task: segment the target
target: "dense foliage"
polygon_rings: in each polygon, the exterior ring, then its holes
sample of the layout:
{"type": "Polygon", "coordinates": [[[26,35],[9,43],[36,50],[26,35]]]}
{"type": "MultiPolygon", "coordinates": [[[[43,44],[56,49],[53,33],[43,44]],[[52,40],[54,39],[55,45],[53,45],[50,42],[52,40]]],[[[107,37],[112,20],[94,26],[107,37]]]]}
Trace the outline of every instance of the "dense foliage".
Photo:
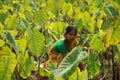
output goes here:
{"type": "Polygon", "coordinates": [[[52,80],[56,79],[57,80],[86,80],[90,79],[94,80],[107,79],[111,79],[116,80],[120,79],[120,72],[118,76],[120,65],[120,27],[120,0],[0,0],[0,80],[13,80],[20,79],[18,80],[26,79],[31,80],[42,79],[47,77],[47,79],[52,80]],[[75,25],[78,30],[78,40],[80,44],[72,50],[68,56],[64,59],[58,68],[56,68],[55,64],[51,64],[49,71],[39,66],[41,63],[46,61],[47,57],[47,52],[50,47],[54,42],[63,37],[64,31],[67,25],[75,25]],[[84,71],[81,72],[78,66],[79,62],[86,63],[87,61],[87,65],[84,71]]]}

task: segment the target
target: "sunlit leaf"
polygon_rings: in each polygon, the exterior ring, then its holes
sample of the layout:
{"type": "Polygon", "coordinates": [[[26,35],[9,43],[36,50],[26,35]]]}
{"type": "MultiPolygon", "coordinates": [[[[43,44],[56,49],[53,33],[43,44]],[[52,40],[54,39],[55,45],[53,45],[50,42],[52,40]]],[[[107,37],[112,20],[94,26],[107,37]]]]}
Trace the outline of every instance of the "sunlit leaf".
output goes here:
{"type": "Polygon", "coordinates": [[[56,33],[59,34],[61,33],[62,35],[65,30],[66,24],[63,22],[55,22],[54,24],[53,22],[53,26],[52,29],[56,31],[54,32],[58,32],[56,33]]]}
{"type": "Polygon", "coordinates": [[[86,52],[85,51],[81,51],[81,47],[79,46],[75,47],[66,57],[66,59],[65,57],[59,66],[55,73],[56,76],[63,77],[65,79],[66,79],[76,70],[78,65],[81,60],[88,56],[86,52]]]}
{"type": "Polygon", "coordinates": [[[35,27],[33,31],[31,34],[28,35],[31,35],[29,39],[30,39],[28,45],[29,48],[33,55],[40,56],[44,46],[44,38],[43,34],[39,32],[35,27]]]}
{"type": "Polygon", "coordinates": [[[92,33],[93,32],[95,27],[94,28],[95,22],[95,16],[94,16],[90,18],[90,22],[88,23],[89,27],[88,30],[92,33]]]}
{"type": "Polygon", "coordinates": [[[1,40],[0,41],[0,47],[2,47],[5,43],[5,41],[1,40]]]}
{"type": "Polygon", "coordinates": [[[82,19],[77,20],[75,23],[76,28],[77,26],[77,30],[81,30],[83,26],[82,23],[83,25],[82,19]]]}
{"type": "Polygon", "coordinates": [[[90,7],[90,13],[96,14],[94,13],[98,12],[100,7],[103,6],[104,3],[101,2],[103,1],[97,0],[94,1],[90,0],[88,2],[88,4],[92,5],[88,7],[90,7]]]}
{"type": "Polygon", "coordinates": [[[99,19],[97,21],[97,27],[100,29],[102,26],[103,20],[99,19]]]}
{"type": "Polygon", "coordinates": [[[0,76],[0,80],[11,80],[11,75],[12,75],[16,65],[16,57],[14,53],[10,50],[11,49],[7,47],[3,47],[2,51],[1,49],[0,52],[0,74],[1,72],[0,76]],[[5,54],[6,54],[6,55],[5,56],[5,54]]]}
{"type": "Polygon", "coordinates": [[[20,70],[20,76],[23,78],[27,78],[29,75],[30,77],[31,71],[32,70],[34,65],[34,61],[33,57],[29,57],[27,51],[26,52],[22,52],[18,54],[17,59],[18,65],[19,63],[18,67],[20,70]]]}
{"type": "Polygon", "coordinates": [[[102,41],[102,36],[99,36],[99,34],[95,34],[92,38],[91,42],[90,43],[90,48],[96,50],[101,51],[105,51],[104,43],[102,41]]]}
{"type": "Polygon", "coordinates": [[[9,7],[10,6],[5,5],[1,6],[4,8],[0,10],[0,12],[5,13],[8,11],[9,7]]]}
{"type": "Polygon", "coordinates": [[[14,37],[17,35],[18,31],[14,30],[10,30],[11,35],[14,37]]]}
{"type": "Polygon", "coordinates": [[[33,57],[28,57],[25,62],[23,66],[21,68],[23,69],[20,74],[22,77],[23,78],[27,78],[29,75],[30,77],[31,71],[34,65],[34,61],[33,57]]]}
{"type": "Polygon", "coordinates": [[[59,22],[54,22],[46,26],[46,30],[48,27],[50,34],[52,34],[55,38],[56,40],[60,38],[60,37],[64,37],[60,35],[64,35],[65,27],[66,29],[67,24],[63,22],[61,22],[57,21],[59,22]]]}
{"type": "Polygon", "coordinates": [[[26,19],[25,15],[22,13],[18,13],[20,18],[25,19],[26,19]]]}
{"type": "Polygon", "coordinates": [[[78,19],[82,18],[82,13],[80,11],[80,7],[74,7],[74,11],[75,15],[73,16],[76,20],[80,20],[78,19]]]}
{"type": "Polygon", "coordinates": [[[40,25],[43,25],[45,20],[46,20],[47,16],[46,13],[41,11],[42,12],[36,12],[34,16],[35,22],[40,25]]]}
{"type": "Polygon", "coordinates": [[[75,72],[69,77],[69,80],[88,80],[88,74],[86,69],[82,71],[81,72],[79,68],[77,68],[75,72]]]}
{"type": "Polygon", "coordinates": [[[4,30],[4,26],[1,22],[0,25],[0,35],[2,38],[4,30]]]}
{"type": "Polygon", "coordinates": [[[17,56],[17,63],[19,64],[18,67],[20,70],[21,71],[22,71],[26,61],[29,56],[28,57],[28,52],[27,51],[24,53],[20,52],[17,56]]]}
{"type": "Polygon", "coordinates": [[[27,41],[23,38],[24,39],[16,40],[16,41],[18,45],[19,51],[21,51],[23,54],[26,49],[27,41]]]}
{"type": "Polygon", "coordinates": [[[50,72],[44,68],[40,67],[40,75],[43,76],[49,77],[50,76],[50,72]]]}
{"type": "Polygon", "coordinates": [[[47,7],[52,13],[53,11],[53,16],[54,14],[57,18],[58,16],[60,4],[61,1],[59,0],[48,0],[47,2],[47,6],[49,7],[47,7]],[[52,4],[52,5],[51,6],[51,4],[52,4]]]}
{"type": "Polygon", "coordinates": [[[8,17],[5,21],[6,27],[8,29],[14,29],[18,19],[14,16],[10,16],[12,17],[8,17]]]}
{"type": "Polygon", "coordinates": [[[73,4],[67,3],[69,4],[65,3],[62,5],[62,7],[63,11],[70,17],[72,17],[73,12],[72,5],[73,4]]]}
{"type": "Polygon", "coordinates": [[[34,14],[31,12],[26,10],[25,12],[24,10],[24,14],[26,18],[28,21],[32,21],[33,19],[34,14]]]}
{"type": "Polygon", "coordinates": [[[120,34],[119,36],[120,32],[120,25],[116,25],[118,26],[113,26],[115,27],[111,28],[108,29],[104,38],[104,40],[106,47],[109,47],[111,45],[115,45],[120,42],[120,34]]]}
{"type": "Polygon", "coordinates": [[[96,61],[97,55],[98,54],[92,54],[90,58],[89,65],[88,66],[88,70],[91,74],[92,73],[93,76],[97,76],[95,75],[99,74],[100,68],[100,62],[96,61]]]}
{"type": "MultiPolygon", "coordinates": [[[[31,5],[30,7],[26,1],[28,0],[24,1],[26,2],[26,5],[20,6],[23,12],[27,10],[30,11],[32,11],[31,5]]],[[[25,3],[24,2],[24,4],[25,4],[25,3]]]]}
{"type": "Polygon", "coordinates": [[[83,20],[83,22],[86,22],[82,24],[88,24],[88,22],[90,22],[91,17],[90,17],[90,14],[88,12],[84,12],[84,13],[83,12],[81,16],[82,16],[82,20],[83,20]],[[83,15],[83,16],[82,16],[83,15]]]}

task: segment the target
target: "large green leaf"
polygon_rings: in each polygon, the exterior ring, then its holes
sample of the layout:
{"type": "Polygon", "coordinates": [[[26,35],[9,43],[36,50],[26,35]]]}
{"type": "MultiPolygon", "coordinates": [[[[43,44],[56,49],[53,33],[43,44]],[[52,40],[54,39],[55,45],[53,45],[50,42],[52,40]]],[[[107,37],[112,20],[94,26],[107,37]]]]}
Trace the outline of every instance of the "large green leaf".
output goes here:
{"type": "Polygon", "coordinates": [[[111,17],[119,15],[118,14],[115,7],[113,5],[109,5],[107,6],[106,6],[104,10],[108,17],[111,17]]]}
{"type": "Polygon", "coordinates": [[[96,62],[97,54],[92,54],[89,61],[88,70],[93,76],[97,76],[95,75],[99,74],[100,68],[100,63],[101,62],[97,61],[96,62]]]}
{"type": "Polygon", "coordinates": [[[69,77],[69,80],[88,80],[88,74],[86,68],[84,71],[80,71],[80,69],[78,67],[75,72],[69,77]]]}
{"type": "Polygon", "coordinates": [[[57,17],[58,17],[59,10],[60,4],[60,0],[48,0],[47,3],[47,7],[53,14],[54,15],[57,17]],[[52,4],[52,5],[51,6],[51,4],[52,4]]]}
{"type": "Polygon", "coordinates": [[[2,47],[5,43],[5,41],[0,39],[0,47],[2,47]]]}
{"type": "Polygon", "coordinates": [[[0,49],[0,80],[11,80],[11,76],[13,73],[14,69],[16,65],[16,57],[14,53],[10,50],[11,49],[7,47],[3,47],[1,51],[0,49]]]}
{"type": "Polygon", "coordinates": [[[34,16],[34,19],[37,24],[42,25],[43,25],[45,20],[47,19],[47,15],[46,14],[44,10],[44,12],[42,11],[40,12],[36,12],[34,16]]]}
{"type": "Polygon", "coordinates": [[[8,29],[13,29],[17,26],[16,25],[18,19],[14,16],[12,16],[8,17],[5,21],[6,27],[8,29]]]}
{"type": "Polygon", "coordinates": [[[24,11],[25,16],[28,21],[32,21],[33,19],[34,14],[32,12],[25,10],[27,11],[24,11]]]}
{"type": "Polygon", "coordinates": [[[20,77],[27,78],[29,75],[30,77],[31,71],[34,65],[34,61],[33,57],[29,57],[24,61],[26,62],[22,65],[21,66],[22,70],[20,74],[22,76],[20,77]]]}
{"type": "Polygon", "coordinates": [[[26,48],[27,42],[25,38],[21,38],[23,39],[16,40],[16,42],[18,45],[19,51],[23,53],[25,52],[26,48]]]}
{"type": "Polygon", "coordinates": [[[28,46],[33,55],[40,56],[41,54],[39,53],[41,53],[44,46],[44,39],[45,41],[43,34],[39,32],[36,28],[34,28],[32,33],[29,33],[30,37],[29,35],[29,39],[28,46]]]}
{"type": "MultiPolygon", "coordinates": [[[[18,67],[20,71],[20,75],[22,78],[26,78],[30,76],[31,72],[32,69],[34,65],[34,61],[33,57],[29,57],[27,51],[25,53],[23,52],[19,53],[17,57],[17,63],[19,64],[18,67]]],[[[22,39],[21,41],[23,41],[22,39]]],[[[22,45],[24,45],[23,43],[22,45]]]]}
{"type": "MultiPolygon", "coordinates": [[[[105,51],[105,49],[104,44],[102,40],[102,37],[99,36],[99,34],[95,34],[95,36],[94,34],[90,43],[90,48],[96,50],[101,51],[105,51]]],[[[103,33],[100,33],[101,36],[103,33]]]]}
{"type": "Polygon", "coordinates": [[[119,36],[120,32],[120,27],[119,22],[116,23],[119,25],[116,25],[113,27],[112,28],[108,28],[105,36],[104,39],[105,46],[108,47],[111,45],[115,45],[119,43],[120,41],[120,34],[119,36]]]}
{"type": "Polygon", "coordinates": [[[4,35],[3,36],[4,32],[3,34],[4,30],[4,26],[1,22],[0,24],[0,36],[3,37],[4,35]]]}
{"type": "Polygon", "coordinates": [[[20,24],[25,30],[28,26],[28,22],[25,20],[24,19],[20,19],[20,24]]]}
{"type": "Polygon", "coordinates": [[[83,22],[81,18],[79,19],[75,22],[75,26],[76,26],[78,30],[81,30],[83,26],[83,22]]]}
{"type": "Polygon", "coordinates": [[[108,29],[110,26],[111,28],[110,24],[111,26],[112,19],[110,18],[106,19],[108,20],[103,21],[102,25],[101,29],[102,27],[102,31],[103,29],[104,31],[108,29]]]}
{"type": "Polygon", "coordinates": [[[69,3],[67,4],[68,3],[63,3],[61,9],[62,7],[62,9],[64,13],[65,14],[69,17],[72,18],[73,16],[73,5],[69,3]]]}
{"type": "Polygon", "coordinates": [[[66,23],[58,21],[54,22],[46,26],[47,30],[49,27],[49,31],[52,36],[53,34],[53,36],[58,38],[58,40],[61,36],[59,35],[64,35],[65,27],[68,25],[66,23]]]}
{"type": "Polygon", "coordinates": [[[63,59],[63,60],[56,71],[55,74],[56,78],[57,76],[60,77],[64,77],[62,78],[67,79],[73,72],[74,74],[74,72],[76,69],[78,65],[81,60],[87,57],[87,52],[83,51],[81,51],[81,47],[79,46],[75,47],[66,57],[66,58],[63,59]]]}
{"type": "Polygon", "coordinates": [[[15,53],[18,53],[19,51],[18,47],[14,38],[10,32],[11,31],[7,31],[6,34],[6,36],[8,43],[11,45],[9,46],[15,50],[15,53]]]}
{"type": "Polygon", "coordinates": [[[1,13],[0,11],[0,22],[3,23],[4,23],[4,22],[8,15],[5,13],[1,13]]]}

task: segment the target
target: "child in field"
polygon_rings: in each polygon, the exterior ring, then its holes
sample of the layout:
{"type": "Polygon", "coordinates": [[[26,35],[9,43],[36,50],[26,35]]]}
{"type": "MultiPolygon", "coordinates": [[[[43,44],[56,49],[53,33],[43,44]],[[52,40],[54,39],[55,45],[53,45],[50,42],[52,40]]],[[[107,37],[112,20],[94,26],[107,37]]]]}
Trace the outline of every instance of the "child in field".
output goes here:
{"type": "Polygon", "coordinates": [[[60,63],[67,54],[77,45],[77,43],[76,39],[75,39],[77,35],[77,31],[76,27],[72,26],[68,26],[65,31],[64,35],[64,39],[57,41],[50,49],[48,53],[50,59],[48,60],[50,61],[47,61],[46,65],[47,63],[46,67],[48,67],[49,63],[53,62],[57,64],[58,66],[60,63]]]}

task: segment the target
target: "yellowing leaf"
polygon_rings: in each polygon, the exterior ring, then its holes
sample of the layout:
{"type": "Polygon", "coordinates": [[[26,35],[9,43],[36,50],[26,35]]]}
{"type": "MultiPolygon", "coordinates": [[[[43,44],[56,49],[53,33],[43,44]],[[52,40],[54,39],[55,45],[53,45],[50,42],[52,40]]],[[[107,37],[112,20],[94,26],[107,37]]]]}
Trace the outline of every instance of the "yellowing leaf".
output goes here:
{"type": "Polygon", "coordinates": [[[95,34],[92,38],[91,42],[90,43],[90,48],[96,50],[101,51],[105,51],[104,44],[102,41],[102,37],[101,37],[97,34],[95,34]]]}
{"type": "Polygon", "coordinates": [[[27,5],[23,5],[21,6],[20,6],[23,12],[26,10],[28,11],[32,11],[32,10],[31,6],[27,5]]]}
{"type": "Polygon", "coordinates": [[[120,32],[120,25],[115,27],[109,28],[108,29],[105,35],[104,40],[106,47],[109,47],[111,45],[115,45],[119,43],[120,41],[120,34],[119,36],[120,32]]]}
{"type": "Polygon", "coordinates": [[[57,21],[59,22],[54,22],[50,24],[49,24],[45,27],[53,30],[54,30],[56,34],[63,34],[64,31],[66,26],[67,26],[67,24],[63,22],[57,21]]]}
{"type": "Polygon", "coordinates": [[[95,20],[95,16],[91,17],[88,24],[89,26],[89,28],[88,28],[91,33],[94,31],[95,20]]]}
{"type": "Polygon", "coordinates": [[[29,76],[30,76],[32,68],[33,68],[34,64],[34,58],[33,57],[29,57],[24,61],[26,62],[22,65],[23,69],[20,73],[20,74],[22,77],[23,78],[27,78],[29,76]],[[27,73],[27,76],[26,75],[27,73]]]}
{"type": "Polygon", "coordinates": [[[0,22],[0,35],[4,34],[3,33],[4,25],[3,26],[0,22]]]}
{"type": "Polygon", "coordinates": [[[6,47],[3,47],[1,51],[0,49],[0,74],[1,72],[0,76],[0,80],[11,80],[11,77],[13,73],[17,62],[16,61],[16,55],[12,52],[10,48],[6,47]]]}
{"type": "Polygon", "coordinates": [[[3,9],[0,9],[0,12],[2,12],[6,13],[8,11],[9,7],[10,6],[3,5],[3,9]]]}
{"type": "Polygon", "coordinates": [[[44,3],[43,2],[41,6],[42,8],[47,6],[46,5],[45,3],[44,3]]]}
{"type": "Polygon", "coordinates": [[[26,39],[22,38],[24,39],[16,40],[16,41],[18,45],[19,51],[23,52],[23,54],[26,49],[26,45],[27,43],[26,39]]]}
{"type": "Polygon", "coordinates": [[[5,43],[5,41],[1,40],[0,41],[0,47],[2,47],[5,43]]]}
{"type": "Polygon", "coordinates": [[[17,35],[18,31],[14,30],[10,30],[10,33],[13,34],[11,35],[15,37],[17,35]]]}
{"type": "Polygon", "coordinates": [[[14,16],[12,16],[8,17],[5,21],[5,22],[7,29],[14,29],[18,19],[14,16]]]}
{"type": "Polygon", "coordinates": [[[20,18],[25,19],[26,19],[25,15],[22,13],[18,13],[20,17],[20,18]]]}
{"type": "Polygon", "coordinates": [[[15,4],[16,3],[17,5],[18,1],[19,0],[13,0],[11,1],[15,4]]]}
{"type": "Polygon", "coordinates": [[[103,21],[104,20],[98,19],[97,22],[97,27],[100,29],[102,25],[103,21]]]}
{"type": "Polygon", "coordinates": [[[82,14],[84,13],[80,12],[80,7],[75,7],[74,10],[74,14],[75,12],[74,17],[76,20],[77,20],[81,18],[82,18],[82,14]]]}
{"type": "Polygon", "coordinates": [[[69,80],[88,80],[88,73],[86,69],[82,71],[81,72],[79,68],[77,68],[75,72],[69,77],[69,80]]]}
{"type": "Polygon", "coordinates": [[[85,22],[89,22],[90,20],[90,13],[86,12],[84,12],[83,15],[83,19],[85,22]]]}
{"type": "Polygon", "coordinates": [[[45,11],[39,11],[41,12],[36,12],[34,16],[35,22],[40,25],[43,25],[45,20],[47,20],[47,15],[45,11]]]}
{"type": "Polygon", "coordinates": [[[66,12],[68,16],[71,17],[73,13],[72,4],[68,3],[69,4],[65,3],[62,5],[63,12],[64,10],[65,14],[66,12]]]}

